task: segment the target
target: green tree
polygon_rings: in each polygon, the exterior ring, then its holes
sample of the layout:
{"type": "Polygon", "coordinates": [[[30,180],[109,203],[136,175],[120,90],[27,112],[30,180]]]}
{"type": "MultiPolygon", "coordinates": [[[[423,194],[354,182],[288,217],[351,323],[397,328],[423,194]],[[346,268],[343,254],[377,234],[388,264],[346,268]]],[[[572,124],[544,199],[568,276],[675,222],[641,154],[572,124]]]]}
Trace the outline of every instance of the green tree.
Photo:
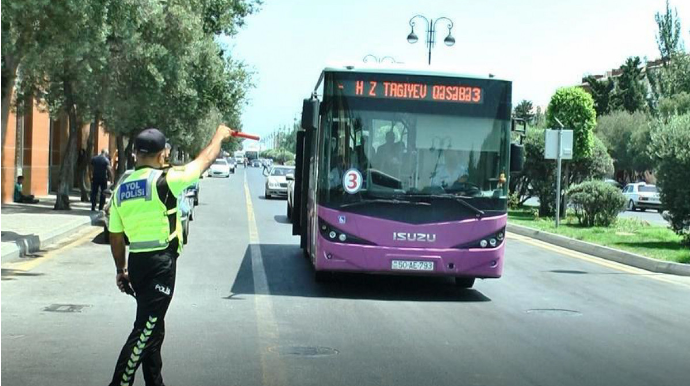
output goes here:
{"type": "Polygon", "coordinates": [[[2,144],[4,145],[8,117],[12,107],[12,93],[19,68],[25,56],[35,45],[40,44],[42,39],[48,37],[42,33],[45,23],[50,21],[52,1],[48,0],[25,0],[7,2],[2,6],[1,19],[2,31],[1,35],[2,67],[2,144]]]}
{"type": "MultiPolygon", "coordinates": [[[[558,120],[568,129],[573,130],[573,158],[571,162],[566,161],[562,177],[562,192],[564,193],[572,182],[578,182],[576,173],[571,172],[577,169],[577,165],[589,161],[594,154],[595,144],[595,137],[592,131],[596,125],[596,113],[592,96],[580,87],[569,87],[559,89],[552,97],[547,112],[547,126],[554,128],[559,127],[558,120]]],[[[565,214],[565,207],[566,199],[563,195],[561,213],[565,214]]],[[[544,178],[554,178],[545,175],[544,178]]]]}
{"type": "MultiPolygon", "coordinates": [[[[19,101],[25,95],[42,99],[53,117],[68,115],[70,127],[68,143],[61,167],[56,209],[68,209],[76,154],[76,132],[84,123],[92,122],[91,138],[101,119],[112,134],[116,134],[122,169],[133,145],[131,139],[125,147],[125,139],[146,127],[157,127],[163,130],[178,150],[191,154],[207,141],[219,120],[231,121],[239,128],[241,108],[251,79],[241,64],[233,60],[217,42],[216,35],[222,33],[233,34],[245,16],[254,11],[258,2],[247,0],[192,0],[188,1],[128,0],[70,0],[55,2],[32,0],[31,5],[44,5],[45,17],[37,16],[24,36],[14,30],[21,29],[3,14],[3,76],[12,74],[11,58],[21,58],[19,101]],[[11,32],[6,39],[5,31],[11,32]]],[[[12,6],[7,14],[22,18],[20,6],[12,6]]]]}
{"type": "Polygon", "coordinates": [[[626,181],[634,180],[638,173],[652,168],[652,161],[646,150],[650,140],[650,120],[647,115],[641,112],[630,113],[626,111],[617,111],[607,115],[603,116],[598,119],[596,130],[596,134],[604,143],[614,161],[615,171],[621,173],[626,181]]]}
{"type": "Polygon", "coordinates": [[[593,130],[596,125],[596,113],[592,96],[579,87],[569,87],[560,89],[552,96],[547,112],[547,127],[558,128],[557,118],[566,128],[574,131],[574,161],[590,157],[592,153],[592,149],[594,145],[594,137],[593,130]]]}
{"type": "Polygon", "coordinates": [[[520,176],[526,180],[522,184],[525,186],[531,187],[529,195],[538,197],[540,205],[539,210],[539,215],[543,217],[552,215],[555,211],[555,193],[556,187],[555,183],[556,163],[544,159],[545,138],[543,129],[532,128],[528,128],[524,143],[525,149],[525,162],[523,171],[520,176]]]}
{"type": "MultiPolygon", "coordinates": [[[[243,65],[229,57],[215,41],[215,34],[225,32],[232,33],[250,8],[247,1],[214,1],[180,2],[164,4],[157,1],[149,0],[142,2],[132,1],[120,3],[112,12],[122,16],[114,19],[112,35],[108,41],[112,52],[108,100],[104,118],[109,129],[120,136],[118,143],[119,154],[126,154],[123,137],[129,137],[145,127],[159,127],[182,152],[194,154],[207,142],[214,128],[209,126],[218,121],[218,113],[222,120],[236,129],[240,128],[240,115],[247,88],[251,86],[250,78],[243,65]],[[230,12],[238,6],[243,11],[231,17],[230,12]]],[[[121,162],[120,172],[124,171],[125,164],[121,162]]]]}
{"type": "Polygon", "coordinates": [[[613,104],[616,109],[623,109],[631,113],[644,109],[645,103],[645,86],[643,82],[644,77],[641,65],[641,61],[639,57],[629,57],[626,61],[620,68],[621,74],[617,80],[614,92],[613,104]]]}
{"type": "Polygon", "coordinates": [[[284,127],[281,133],[279,144],[279,148],[292,152],[296,152],[296,136],[297,132],[300,128],[300,123],[294,122],[291,129],[284,127]]]}
{"type": "Polygon", "coordinates": [[[98,90],[97,85],[105,68],[107,53],[105,42],[107,29],[105,8],[108,0],[90,0],[86,1],[65,1],[54,3],[49,10],[50,16],[36,35],[34,44],[29,45],[24,52],[21,71],[19,98],[35,97],[44,100],[53,118],[63,114],[69,118],[69,131],[67,144],[60,167],[57,196],[55,209],[70,209],[69,195],[74,182],[74,174],[77,155],[77,131],[90,120],[96,107],[94,103],[98,90]]]}
{"type": "Polygon", "coordinates": [[[611,108],[610,104],[611,102],[612,92],[615,86],[613,81],[609,79],[601,81],[592,76],[588,76],[583,80],[590,85],[590,90],[594,103],[594,107],[598,117],[609,113],[611,108]]]}
{"type": "Polygon", "coordinates": [[[664,14],[656,13],[655,18],[658,28],[656,36],[659,52],[663,64],[662,68],[648,68],[646,74],[651,86],[651,92],[649,103],[652,113],[666,115],[672,110],[679,110],[676,101],[671,100],[675,95],[683,92],[690,93],[690,58],[684,49],[681,36],[681,23],[676,10],[672,10],[667,0],[664,14]]]}
{"type": "Polygon", "coordinates": [[[541,106],[537,106],[536,109],[535,115],[532,124],[536,127],[542,127],[542,129],[545,122],[545,115],[543,111],[542,110],[541,106]]]}
{"type": "Polygon", "coordinates": [[[681,23],[677,13],[677,8],[672,11],[668,0],[666,0],[666,6],[665,13],[663,14],[657,12],[655,18],[658,28],[658,32],[656,36],[657,45],[662,59],[665,65],[667,64],[674,55],[683,50],[683,45],[681,37],[681,23]]]}
{"type": "Polygon", "coordinates": [[[514,109],[514,116],[517,118],[522,119],[531,124],[535,116],[533,112],[534,108],[532,102],[527,100],[522,100],[514,109]]]}
{"type": "Polygon", "coordinates": [[[690,155],[690,115],[673,116],[667,123],[659,121],[652,131],[649,149],[650,154],[654,159],[657,165],[656,170],[657,183],[660,189],[660,196],[663,207],[670,212],[671,227],[679,234],[684,236],[685,244],[690,244],[690,200],[687,199],[690,195],[690,155]]]}
{"type": "Polygon", "coordinates": [[[667,97],[660,99],[658,107],[659,114],[664,118],[668,118],[674,115],[682,115],[690,113],[690,94],[684,91],[683,92],[667,97]]]}

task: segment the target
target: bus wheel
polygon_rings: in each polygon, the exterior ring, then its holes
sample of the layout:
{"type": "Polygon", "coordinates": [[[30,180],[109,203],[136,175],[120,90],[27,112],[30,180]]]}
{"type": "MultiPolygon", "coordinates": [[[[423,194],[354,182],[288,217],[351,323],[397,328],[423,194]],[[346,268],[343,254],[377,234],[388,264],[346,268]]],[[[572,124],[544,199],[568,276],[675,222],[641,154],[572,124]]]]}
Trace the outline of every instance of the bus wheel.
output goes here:
{"type": "Polygon", "coordinates": [[[333,279],[333,273],[328,271],[316,271],[315,269],[314,274],[314,278],[317,283],[327,283],[332,281],[333,279]]]}
{"type": "Polygon", "coordinates": [[[468,289],[473,287],[475,281],[475,277],[455,277],[455,285],[460,288],[463,288],[468,289]]]}

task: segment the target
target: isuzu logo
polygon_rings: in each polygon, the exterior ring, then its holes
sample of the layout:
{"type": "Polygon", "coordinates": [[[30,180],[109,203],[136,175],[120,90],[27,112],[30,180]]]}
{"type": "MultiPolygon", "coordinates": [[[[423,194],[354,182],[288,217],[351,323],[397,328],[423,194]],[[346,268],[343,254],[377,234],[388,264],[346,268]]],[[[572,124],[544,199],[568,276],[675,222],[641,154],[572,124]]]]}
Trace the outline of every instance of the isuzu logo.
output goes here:
{"type": "Polygon", "coordinates": [[[436,238],[436,234],[418,233],[394,232],[393,237],[394,241],[407,241],[428,242],[435,242],[436,238]]]}

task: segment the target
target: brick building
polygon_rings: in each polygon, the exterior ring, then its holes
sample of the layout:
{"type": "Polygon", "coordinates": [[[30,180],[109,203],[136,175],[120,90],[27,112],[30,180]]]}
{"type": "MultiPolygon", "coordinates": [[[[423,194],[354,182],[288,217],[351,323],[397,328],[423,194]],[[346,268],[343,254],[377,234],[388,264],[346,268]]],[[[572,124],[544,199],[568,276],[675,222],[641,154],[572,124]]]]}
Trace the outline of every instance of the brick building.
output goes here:
{"type": "MultiPolygon", "coordinates": [[[[12,201],[13,197],[14,186],[17,176],[24,175],[23,189],[25,194],[32,194],[40,197],[56,191],[60,166],[68,139],[68,118],[65,116],[53,121],[47,112],[40,109],[35,101],[28,101],[23,114],[18,116],[14,111],[10,111],[5,136],[2,140],[2,149],[1,198],[3,203],[12,201]]],[[[101,126],[94,141],[93,153],[97,154],[101,149],[106,148],[113,154],[115,147],[115,138],[110,136],[101,126]]],[[[78,133],[77,149],[85,149],[89,131],[89,125],[85,125],[78,133]]]]}

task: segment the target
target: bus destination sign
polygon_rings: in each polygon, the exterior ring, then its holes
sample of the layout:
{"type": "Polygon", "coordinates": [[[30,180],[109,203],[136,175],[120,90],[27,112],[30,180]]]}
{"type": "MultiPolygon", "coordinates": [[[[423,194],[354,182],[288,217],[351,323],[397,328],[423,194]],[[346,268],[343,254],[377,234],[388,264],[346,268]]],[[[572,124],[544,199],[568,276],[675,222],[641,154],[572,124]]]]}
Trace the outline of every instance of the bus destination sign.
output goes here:
{"type": "Polygon", "coordinates": [[[422,100],[426,101],[478,104],[483,103],[484,91],[482,88],[474,86],[438,84],[434,83],[406,82],[386,81],[364,80],[354,80],[352,81],[337,81],[338,87],[346,96],[366,97],[370,98],[385,99],[422,100]]]}

